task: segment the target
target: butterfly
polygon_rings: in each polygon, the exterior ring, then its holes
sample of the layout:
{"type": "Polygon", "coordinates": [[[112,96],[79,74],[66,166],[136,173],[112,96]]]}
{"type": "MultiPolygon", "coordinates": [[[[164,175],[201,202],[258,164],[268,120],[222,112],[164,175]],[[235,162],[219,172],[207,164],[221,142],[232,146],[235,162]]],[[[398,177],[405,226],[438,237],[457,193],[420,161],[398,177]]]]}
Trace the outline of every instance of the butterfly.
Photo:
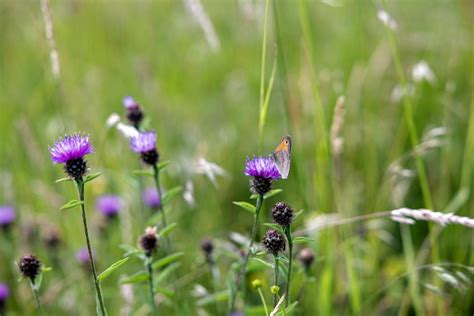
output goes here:
{"type": "Polygon", "coordinates": [[[283,180],[288,178],[291,161],[291,136],[285,136],[281,141],[272,154],[272,157],[283,180]]]}

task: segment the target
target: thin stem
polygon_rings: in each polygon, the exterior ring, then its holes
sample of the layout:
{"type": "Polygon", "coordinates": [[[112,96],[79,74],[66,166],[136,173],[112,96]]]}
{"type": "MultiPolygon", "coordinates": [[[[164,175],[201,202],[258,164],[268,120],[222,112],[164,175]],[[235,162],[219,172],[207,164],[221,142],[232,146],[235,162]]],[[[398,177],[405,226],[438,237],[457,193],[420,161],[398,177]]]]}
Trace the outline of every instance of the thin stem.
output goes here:
{"type": "Polygon", "coordinates": [[[94,261],[92,253],[91,245],[89,237],[87,221],[84,202],[84,183],[82,179],[76,179],[76,182],[80,201],[83,202],[81,205],[84,233],[86,241],[89,257],[90,266],[93,274],[95,288],[98,299],[99,304],[102,315],[106,315],[106,312],[101,291],[99,283],[97,279],[97,275],[94,261]]]}
{"type": "Polygon", "coordinates": [[[266,0],[265,12],[264,21],[264,26],[262,44],[261,67],[260,88],[259,111],[260,109],[259,118],[259,147],[263,146],[263,124],[260,123],[262,114],[262,110],[264,102],[265,97],[265,77],[266,55],[266,49],[267,27],[267,22],[269,7],[269,0],[266,0]]]}
{"type": "Polygon", "coordinates": [[[258,195],[256,205],[256,210],[254,216],[254,220],[252,229],[248,248],[242,267],[236,280],[235,291],[232,293],[229,308],[230,306],[230,312],[234,312],[236,300],[237,293],[241,284],[241,282],[247,266],[249,258],[251,254],[251,250],[253,245],[257,230],[259,216],[260,212],[263,202],[263,195],[258,195]]]}
{"type": "MultiPolygon", "coordinates": [[[[159,198],[160,203],[159,204],[159,209],[161,213],[162,228],[163,230],[166,226],[167,228],[167,222],[163,204],[162,192],[160,184],[159,169],[156,164],[153,167],[154,175],[154,179],[159,198]]],[[[165,236],[166,246],[167,253],[170,254],[171,252],[171,244],[170,240],[168,236],[165,236]]]]}
{"type": "MultiPolygon", "coordinates": [[[[275,270],[274,279],[274,286],[278,286],[279,265],[278,254],[274,254],[274,272],[275,270]]],[[[278,293],[276,290],[273,295],[273,308],[275,308],[277,304],[278,300],[278,293]]]]}
{"type": "Polygon", "coordinates": [[[261,289],[261,287],[257,287],[259,288],[257,289],[261,300],[265,311],[265,315],[268,316],[269,314],[268,308],[267,305],[265,298],[261,289]]]}
{"type": "Polygon", "coordinates": [[[153,312],[153,316],[157,314],[157,309],[154,297],[153,274],[152,263],[151,258],[148,258],[146,264],[148,272],[148,279],[150,295],[150,303],[152,307],[153,312]]]}
{"type": "Polygon", "coordinates": [[[34,294],[36,304],[38,312],[39,315],[44,316],[44,312],[40,301],[39,296],[38,290],[36,286],[32,280],[30,278],[30,283],[32,290],[34,294]]]}
{"type": "MultiPolygon", "coordinates": [[[[206,259],[212,279],[213,292],[216,293],[218,288],[218,273],[217,268],[211,254],[207,254],[209,255],[206,255],[206,259]]],[[[216,314],[220,314],[219,311],[219,305],[217,300],[215,300],[214,303],[214,309],[216,314]]]]}
{"type": "Polygon", "coordinates": [[[415,254],[409,228],[405,225],[401,225],[401,233],[404,250],[406,264],[408,268],[409,289],[412,297],[415,310],[417,315],[424,315],[423,311],[422,302],[418,287],[418,274],[416,270],[415,263],[415,254]]]}
{"type": "Polygon", "coordinates": [[[286,292],[285,290],[286,296],[285,301],[285,305],[287,308],[290,300],[290,289],[291,275],[293,256],[293,245],[290,225],[288,225],[284,230],[287,238],[289,251],[289,256],[288,271],[287,275],[286,292]]]}

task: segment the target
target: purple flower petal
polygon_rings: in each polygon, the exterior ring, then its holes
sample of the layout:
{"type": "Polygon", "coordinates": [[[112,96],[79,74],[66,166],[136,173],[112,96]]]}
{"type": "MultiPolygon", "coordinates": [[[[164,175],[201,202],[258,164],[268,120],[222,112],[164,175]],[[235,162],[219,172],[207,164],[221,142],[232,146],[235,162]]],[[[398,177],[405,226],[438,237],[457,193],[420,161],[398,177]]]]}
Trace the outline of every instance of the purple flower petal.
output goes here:
{"type": "Polygon", "coordinates": [[[123,203],[122,199],[118,196],[114,195],[103,195],[96,200],[96,204],[95,205],[96,207],[103,215],[108,216],[113,216],[117,214],[123,207],[123,203]]]}
{"type": "Polygon", "coordinates": [[[148,132],[142,132],[136,136],[131,138],[130,141],[130,146],[133,151],[137,153],[143,153],[151,151],[156,149],[156,134],[153,130],[148,132]]]}
{"type": "Polygon", "coordinates": [[[157,188],[152,187],[150,188],[148,188],[143,194],[143,199],[145,204],[149,207],[153,209],[155,209],[159,207],[160,205],[160,198],[156,189],[157,188]]]}
{"type": "Polygon", "coordinates": [[[56,164],[62,163],[66,163],[67,161],[84,157],[87,154],[93,153],[94,151],[93,147],[89,141],[89,136],[83,135],[79,134],[67,135],[63,138],[59,138],[49,150],[51,155],[51,160],[56,164]]]}
{"type": "Polygon", "coordinates": [[[125,96],[127,97],[124,97],[123,102],[124,107],[127,109],[135,108],[139,106],[137,102],[135,101],[133,97],[129,96],[125,96]]]}
{"type": "Polygon", "coordinates": [[[281,176],[272,158],[270,157],[254,157],[252,160],[247,158],[245,171],[245,175],[253,177],[257,177],[266,178],[274,180],[280,179],[281,176]]]}
{"type": "Polygon", "coordinates": [[[0,226],[6,226],[10,225],[15,219],[16,217],[15,211],[13,207],[8,205],[4,205],[0,206],[0,226]]]}

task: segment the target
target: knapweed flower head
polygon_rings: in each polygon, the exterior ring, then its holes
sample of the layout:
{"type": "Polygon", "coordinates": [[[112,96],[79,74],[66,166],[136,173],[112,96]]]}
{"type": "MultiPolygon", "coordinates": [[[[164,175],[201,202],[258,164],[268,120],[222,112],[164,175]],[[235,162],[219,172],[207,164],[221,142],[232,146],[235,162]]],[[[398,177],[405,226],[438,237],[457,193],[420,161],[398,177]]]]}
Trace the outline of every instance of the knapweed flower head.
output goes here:
{"type": "Polygon", "coordinates": [[[57,164],[61,163],[65,165],[65,172],[71,177],[75,179],[80,179],[87,171],[87,163],[83,156],[94,152],[94,149],[89,140],[89,136],[76,133],[78,134],[67,135],[57,140],[52,147],[49,147],[49,149],[53,163],[57,164]]]}
{"type": "Polygon", "coordinates": [[[58,231],[55,227],[52,226],[47,228],[44,232],[44,242],[47,248],[51,250],[56,250],[61,243],[61,240],[60,235],[58,231]]]}
{"type": "Polygon", "coordinates": [[[280,252],[284,251],[286,246],[284,237],[281,233],[275,230],[268,230],[265,235],[262,241],[263,245],[268,252],[274,255],[278,254],[280,252]]]}
{"type": "Polygon", "coordinates": [[[149,165],[154,165],[158,162],[159,158],[159,154],[156,148],[156,133],[153,131],[149,131],[147,132],[140,132],[137,136],[130,138],[130,146],[133,151],[140,154],[140,156],[143,162],[149,165]]]}
{"type": "Polygon", "coordinates": [[[281,178],[281,176],[275,164],[275,163],[271,157],[255,157],[252,159],[247,158],[245,171],[245,175],[252,177],[251,183],[251,187],[252,191],[258,194],[263,195],[271,190],[272,181],[276,180],[281,178]]]}
{"type": "MultiPolygon", "coordinates": [[[[83,265],[87,265],[88,264],[90,260],[89,257],[89,253],[87,248],[81,248],[76,252],[75,257],[78,262],[83,265]]],[[[92,252],[92,256],[95,257],[95,254],[93,250],[92,252]]]]}
{"type": "Polygon", "coordinates": [[[281,202],[277,202],[273,208],[272,209],[272,215],[273,221],[283,227],[288,226],[292,223],[294,211],[293,210],[290,206],[285,203],[281,202]]]}
{"type": "Polygon", "coordinates": [[[155,187],[150,187],[143,192],[143,200],[146,206],[147,205],[149,208],[154,209],[158,209],[160,206],[160,197],[155,187]]]}
{"type": "Polygon", "coordinates": [[[34,283],[35,279],[37,276],[41,271],[41,264],[39,260],[36,256],[35,256],[31,254],[20,257],[19,266],[20,271],[24,277],[28,278],[34,283]]]}
{"type": "Polygon", "coordinates": [[[142,120],[143,120],[144,114],[139,104],[130,96],[126,96],[123,100],[123,104],[126,109],[126,114],[127,118],[131,124],[137,128],[138,128],[142,120]]]}
{"type": "Polygon", "coordinates": [[[96,204],[95,205],[98,211],[102,213],[106,217],[111,219],[117,216],[117,215],[123,207],[123,203],[122,199],[118,196],[114,195],[103,195],[96,200],[96,204]]]}
{"type": "Polygon", "coordinates": [[[12,224],[16,217],[15,210],[12,206],[8,205],[3,205],[1,206],[0,207],[0,227],[5,230],[7,230],[11,224],[12,224]]]}
{"type": "Polygon", "coordinates": [[[313,262],[315,257],[314,253],[311,249],[307,248],[303,248],[299,253],[297,257],[298,259],[305,268],[305,269],[309,269],[309,268],[313,262]]]}
{"type": "Polygon", "coordinates": [[[210,239],[205,239],[201,241],[201,249],[204,253],[207,257],[208,256],[212,255],[212,253],[214,249],[214,244],[212,240],[210,239]]]}
{"type": "Polygon", "coordinates": [[[6,301],[9,296],[10,293],[9,288],[5,283],[0,283],[0,313],[1,313],[5,306],[6,301]]]}
{"type": "Polygon", "coordinates": [[[141,236],[141,237],[139,242],[141,247],[145,252],[146,257],[151,257],[153,253],[156,249],[158,245],[158,242],[157,231],[156,227],[147,227],[145,230],[145,234],[141,236]]]}

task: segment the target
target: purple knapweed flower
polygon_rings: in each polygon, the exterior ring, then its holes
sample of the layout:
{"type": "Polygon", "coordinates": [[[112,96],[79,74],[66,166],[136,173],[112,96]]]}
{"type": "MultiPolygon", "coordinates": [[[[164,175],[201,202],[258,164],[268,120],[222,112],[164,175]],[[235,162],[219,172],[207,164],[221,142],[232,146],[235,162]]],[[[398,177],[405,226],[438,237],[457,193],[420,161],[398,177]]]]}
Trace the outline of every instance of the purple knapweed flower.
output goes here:
{"type": "MultiPolygon", "coordinates": [[[[89,256],[88,249],[86,248],[82,248],[78,250],[75,255],[76,260],[81,264],[86,265],[89,263],[89,256]]],[[[96,252],[92,251],[92,256],[95,257],[95,253],[96,252]]]]}
{"type": "Polygon", "coordinates": [[[256,193],[262,196],[271,190],[271,185],[273,181],[281,178],[280,172],[278,170],[275,163],[271,157],[255,157],[252,159],[247,158],[245,171],[245,175],[252,177],[251,184],[251,189],[256,193]]]}
{"type": "Polygon", "coordinates": [[[132,125],[138,129],[141,122],[143,120],[144,114],[139,104],[130,96],[126,96],[123,100],[123,104],[126,110],[126,116],[129,121],[132,125]]]}
{"type": "Polygon", "coordinates": [[[115,217],[123,207],[123,203],[122,199],[118,196],[114,195],[103,195],[96,200],[96,204],[95,205],[98,210],[106,217],[111,219],[115,217]]]}
{"type": "Polygon", "coordinates": [[[8,205],[3,205],[1,206],[0,207],[0,227],[5,230],[7,230],[11,224],[12,224],[16,217],[15,211],[13,207],[8,205]]]}
{"type": "Polygon", "coordinates": [[[158,209],[160,206],[160,197],[155,187],[150,187],[143,192],[143,198],[145,205],[152,209],[158,209]]]}
{"type": "Polygon", "coordinates": [[[146,132],[140,132],[137,136],[130,138],[130,146],[133,152],[140,153],[143,162],[149,165],[154,165],[158,162],[159,158],[159,154],[156,148],[156,133],[153,131],[146,132]]]}
{"type": "Polygon", "coordinates": [[[51,155],[51,160],[56,164],[65,164],[65,172],[71,177],[75,179],[80,179],[87,171],[87,163],[84,158],[84,156],[94,152],[94,149],[89,140],[89,136],[76,133],[78,134],[67,135],[63,138],[59,138],[49,150],[51,155]]]}
{"type": "Polygon", "coordinates": [[[9,296],[10,290],[9,292],[9,287],[4,283],[0,283],[0,301],[5,301],[9,296]]]}
{"type": "Polygon", "coordinates": [[[0,283],[0,313],[3,313],[4,309],[5,309],[6,301],[9,296],[10,292],[8,286],[4,283],[0,283]]]}

